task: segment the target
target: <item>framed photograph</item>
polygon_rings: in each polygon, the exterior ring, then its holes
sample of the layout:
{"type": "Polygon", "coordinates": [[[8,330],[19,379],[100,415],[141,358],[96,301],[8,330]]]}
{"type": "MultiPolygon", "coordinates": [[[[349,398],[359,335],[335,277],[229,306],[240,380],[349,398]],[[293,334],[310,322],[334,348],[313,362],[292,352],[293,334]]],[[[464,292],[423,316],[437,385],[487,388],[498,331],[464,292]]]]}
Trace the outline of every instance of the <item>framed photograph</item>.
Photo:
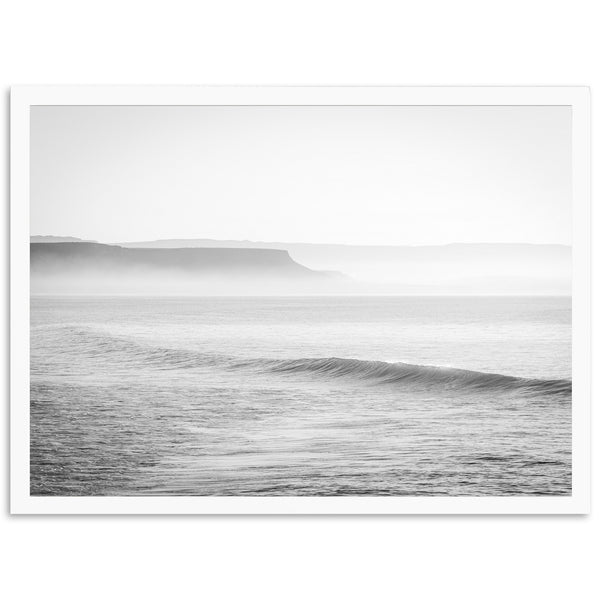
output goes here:
{"type": "Polygon", "coordinates": [[[18,86],[11,90],[11,512],[46,514],[237,514],[586,513],[590,502],[590,124],[589,89],[577,87],[306,87],[18,86]]]}

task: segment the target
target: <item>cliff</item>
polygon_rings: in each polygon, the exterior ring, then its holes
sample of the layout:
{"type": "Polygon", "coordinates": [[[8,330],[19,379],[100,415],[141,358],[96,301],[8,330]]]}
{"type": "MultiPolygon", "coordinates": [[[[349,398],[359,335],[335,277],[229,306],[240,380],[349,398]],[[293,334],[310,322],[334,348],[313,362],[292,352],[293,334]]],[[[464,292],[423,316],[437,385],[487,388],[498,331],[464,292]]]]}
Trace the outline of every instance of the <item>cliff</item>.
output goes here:
{"type": "Polygon", "coordinates": [[[286,293],[293,288],[298,293],[314,291],[314,286],[321,287],[339,279],[335,274],[312,270],[293,260],[286,250],[251,248],[180,248],[168,249],[146,248],[125,248],[120,246],[95,243],[52,242],[30,244],[32,293],[142,293],[243,294],[286,293]]]}

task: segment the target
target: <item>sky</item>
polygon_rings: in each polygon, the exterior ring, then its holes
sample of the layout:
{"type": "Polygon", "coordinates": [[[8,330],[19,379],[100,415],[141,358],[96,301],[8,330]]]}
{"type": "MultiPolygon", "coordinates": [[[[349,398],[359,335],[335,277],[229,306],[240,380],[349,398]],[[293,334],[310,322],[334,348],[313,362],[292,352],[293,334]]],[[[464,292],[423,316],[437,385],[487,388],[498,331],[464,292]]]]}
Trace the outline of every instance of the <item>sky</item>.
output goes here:
{"type": "Polygon", "coordinates": [[[479,242],[571,243],[571,107],[562,106],[462,107],[334,106],[229,106],[36,106],[31,108],[31,235],[67,235],[111,243],[169,238],[196,238],[373,245],[418,245],[479,242]]]}

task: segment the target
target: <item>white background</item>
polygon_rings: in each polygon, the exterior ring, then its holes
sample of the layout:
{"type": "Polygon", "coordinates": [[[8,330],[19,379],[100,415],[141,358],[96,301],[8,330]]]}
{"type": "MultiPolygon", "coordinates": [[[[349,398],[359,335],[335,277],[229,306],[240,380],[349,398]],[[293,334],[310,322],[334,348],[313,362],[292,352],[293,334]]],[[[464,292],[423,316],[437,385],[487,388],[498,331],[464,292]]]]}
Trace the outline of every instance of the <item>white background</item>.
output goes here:
{"type": "MultiPolygon", "coordinates": [[[[329,2],[194,2],[32,2],[15,0],[3,6],[0,30],[0,76],[3,105],[1,163],[6,208],[8,203],[8,85],[29,83],[380,84],[592,85],[592,110],[595,114],[600,86],[598,21],[593,2],[570,1],[438,2],[329,2]]],[[[223,517],[8,517],[7,442],[0,446],[4,493],[0,523],[0,590],[10,598],[151,598],[158,597],[253,598],[389,597],[426,598],[593,598],[600,589],[597,573],[600,521],[597,514],[586,517],[313,517],[309,518],[223,517]]],[[[594,411],[594,434],[599,433],[598,414],[594,411]]],[[[7,336],[7,322],[2,320],[3,337],[7,336]]],[[[599,464],[596,444],[592,463],[599,464]]],[[[1,265],[6,270],[6,244],[1,265]]],[[[6,380],[6,359],[1,372],[6,380]]]]}

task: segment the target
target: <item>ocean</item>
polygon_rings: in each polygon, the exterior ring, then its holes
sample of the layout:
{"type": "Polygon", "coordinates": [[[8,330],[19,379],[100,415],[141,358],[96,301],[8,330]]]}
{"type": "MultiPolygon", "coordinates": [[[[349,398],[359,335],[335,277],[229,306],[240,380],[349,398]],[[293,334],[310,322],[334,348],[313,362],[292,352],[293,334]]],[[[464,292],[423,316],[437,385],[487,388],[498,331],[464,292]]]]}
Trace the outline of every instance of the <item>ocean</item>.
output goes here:
{"type": "Polygon", "coordinates": [[[230,496],[324,496],[337,495],[406,496],[510,496],[571,494],[571,300],[566,297],[71,297],[33,296],[31,300],[31,396],[30,491],[32,495],[86,496],[205,495],[230,496]]]}

